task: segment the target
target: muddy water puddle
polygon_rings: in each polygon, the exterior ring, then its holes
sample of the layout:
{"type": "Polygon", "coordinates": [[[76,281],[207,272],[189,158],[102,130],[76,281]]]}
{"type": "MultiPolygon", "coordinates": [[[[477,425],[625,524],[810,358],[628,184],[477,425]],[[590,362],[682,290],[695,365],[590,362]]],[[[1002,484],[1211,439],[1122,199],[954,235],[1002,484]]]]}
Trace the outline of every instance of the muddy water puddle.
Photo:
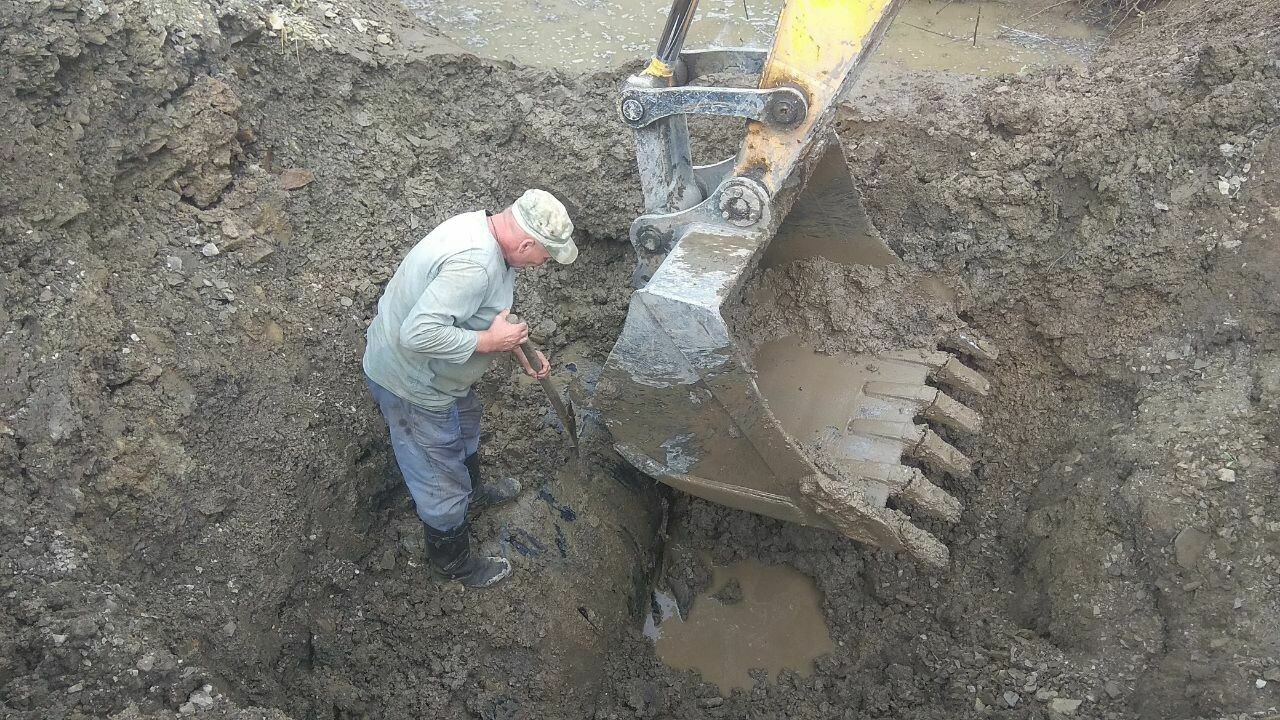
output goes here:
{"type": "Polygon", "coordinates": [[[750,689],[755,683],[750,673],[753,669],[765,670],[772,681],[784,667],[805,676],[812,675],[814,659],[834,650],[822,609],[822,595],[811,579],[789,566],[767,565],[753,561],[744,561],[716,569],[707,593],[695,598],[687,618],[681,619],[673,597],[655,591],[655,613],[648,616],[643,633],[654,642],[656,654],[671,668],[697,671],[705,681],[716,683],[726,695],[734,688],[750,689]]]}
{"type": "MultiPolygon", "coordinates": [[[[666,18],[669,3],[642,0],[404,0],[410,9],[459,43],[481,55],[536,66],[586,70],[606,69],[649,56],[666,18]]],[[[981,3],[964,0],[906,0],[873,62],[872,70],[895,68],[944,71],[973,75],[1014,73],[1031,66],[1082,63],[1099,44],[1101,30],[1075,16],[1069,5],[1040,2],[981,3]]],[[[685,47],[767,47],[783,0],[702,0],[685,47]]]]}

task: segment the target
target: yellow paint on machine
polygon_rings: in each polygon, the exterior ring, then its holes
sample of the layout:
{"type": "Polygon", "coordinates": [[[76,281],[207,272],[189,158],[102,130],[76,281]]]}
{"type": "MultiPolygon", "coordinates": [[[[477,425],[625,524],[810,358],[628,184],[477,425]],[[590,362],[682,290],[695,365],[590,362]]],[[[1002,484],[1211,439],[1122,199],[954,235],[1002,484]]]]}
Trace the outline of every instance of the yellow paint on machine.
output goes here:
{"type": "Polygon", "coordinates": [[[806,89],[817,88],[830,79],[841,80],[844,73],[830,71],[845,66],[855,58],[893,0],[810,0],[806,2],[794,2],[784,5],[778,24],[770,59],[760,87],[773,87],[793,79],[805,79],[806,89]]]}
{"type": "Polygon", "coordinates": [[[809,104],[809,114],[795,127],[782,129],[755,122],[749,123],[747,134],[737,165],[737,174],[754,174],[770,191],[776,191],[784,185],[804,152],[813,145],[808,139],[822,130],[826,112],[846,83],[850,81],[856,64],[871,52],[896,11],[898,0],[810,0],[784,4],[768,60],[761,76],[760,88],[787,86],[802,90],[809,104]]]}

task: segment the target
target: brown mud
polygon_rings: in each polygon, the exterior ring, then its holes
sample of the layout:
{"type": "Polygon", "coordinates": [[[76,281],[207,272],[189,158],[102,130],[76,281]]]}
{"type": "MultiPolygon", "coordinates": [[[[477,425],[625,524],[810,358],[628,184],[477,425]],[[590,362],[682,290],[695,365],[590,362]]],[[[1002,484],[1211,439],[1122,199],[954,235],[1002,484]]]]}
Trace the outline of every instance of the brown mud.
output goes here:
{"type": "Polygon", "coordinates": [[[460,52],[397,5],[337,3],[284,9],[253,2],[51,2],[0,5],[0,328],[0,716],[23,718],[226,718],[1019,717],[1172,718],[1266,716],[1279,704],[1280,350],[1277,344],[1280,82],[1272,1],[1230,2],[1197,8],[1195,22],[1149,23],[1082,68],[1055,68],[982,82],[975,93],[919,79],[861,90],[838,127],[870,218],[904,265],[954,292],[955,308],[904,316],[856,303],[891,272],[841,269],[830,276],[847,309],[792,292],[799,319],[842,350],[914,341],[961,321],[1000,344],[990,397],[972,402],[988,421],[982,437],[952,440],[978,462],[977,478],[948,486],[967,508],[959,523],[928,526],[952,549],[952,571],[929,576],[904,559],[815,531],[667,495],[613,457],[597,430],[583,471],[567,471],[564,444],[537,387],[502,362],[483,381],[485,471],[518,475],[532,488],[517,505],[481,515],[477,532],[515,560],[514,580],[489,594],[433,584],[424,570],[416,521],[359,373],[363,331],[383,283],[413,239],[457,211],[499,206],[532,185],[565,197],[583,233],[580,264],[523,275],[516,303],[556,362],[557,380],[587,390],[625,315],[632,262],[624,231],[641,203],[627,134],[612,115],[616,73],[579,77],[479,59],[460,52]],[[654,562],[686,610],[712,579],[702,554],[718,567],[744,561],[791,565],[816,581],[834,646],[807,677],[788,671],[733,693],[662,664],[640,631],[654,562]],[[660,548],[663,512],[680,529],[683,547],[660,548]]]}
{"type": "Polygon", "coordinates": [[[673,597],[660,605],[660,622],[647,623],[643,631],[654,641],[656,655],[669,667],[696,670],[704,680],[717,684],[723,693],[736,688],[747,690],[754,684],[752,671],[764,670],[767,677],[774,678],[784,668],[812,675],[814,658],[834,650],[824,619],[821,598],[812,581],[788,567],[746,561],[722,568],[715,568],[707,595],[698,598],[686,616],[677,612],[678,604],[673,597]]]}

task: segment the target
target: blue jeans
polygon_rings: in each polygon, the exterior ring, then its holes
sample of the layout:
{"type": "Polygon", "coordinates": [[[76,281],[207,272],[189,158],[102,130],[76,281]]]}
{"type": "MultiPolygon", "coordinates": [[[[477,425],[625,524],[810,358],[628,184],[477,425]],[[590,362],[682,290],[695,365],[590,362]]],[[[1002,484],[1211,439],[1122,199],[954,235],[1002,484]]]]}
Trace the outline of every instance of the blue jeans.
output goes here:
{"type": "Polygon", "coordinates": [[[421,521],[440,531],[455,529],[465,520],[472,488],[470,476],[464,460],[478,450],[482,407],[473,390],[448,408],[437,410],[425,408],[401,399],[366,376],[366,382],[388,425],[394,454],[421,521]]]}

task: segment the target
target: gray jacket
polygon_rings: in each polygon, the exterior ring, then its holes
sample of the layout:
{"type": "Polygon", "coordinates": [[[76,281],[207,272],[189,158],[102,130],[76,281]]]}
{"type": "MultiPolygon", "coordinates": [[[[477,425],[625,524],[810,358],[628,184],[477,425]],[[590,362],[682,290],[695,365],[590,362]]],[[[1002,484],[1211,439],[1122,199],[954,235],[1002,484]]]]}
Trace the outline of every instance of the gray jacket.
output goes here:
{"type": "Polygon", "coordinates": [[[443,409],[466,394],[488,367],[493,355],[475,353],[479,331],[488,328],[499,312],[512,306],[515,270],[507,265],[497,242],[490,231],[484,211],[461,214],[442,223],[414,246],[399,266],[378,303],[378,312],[367,332],[367,345],[363,360],[364,371],[372,380],[406,401],[431,409],[443,409]]]}

